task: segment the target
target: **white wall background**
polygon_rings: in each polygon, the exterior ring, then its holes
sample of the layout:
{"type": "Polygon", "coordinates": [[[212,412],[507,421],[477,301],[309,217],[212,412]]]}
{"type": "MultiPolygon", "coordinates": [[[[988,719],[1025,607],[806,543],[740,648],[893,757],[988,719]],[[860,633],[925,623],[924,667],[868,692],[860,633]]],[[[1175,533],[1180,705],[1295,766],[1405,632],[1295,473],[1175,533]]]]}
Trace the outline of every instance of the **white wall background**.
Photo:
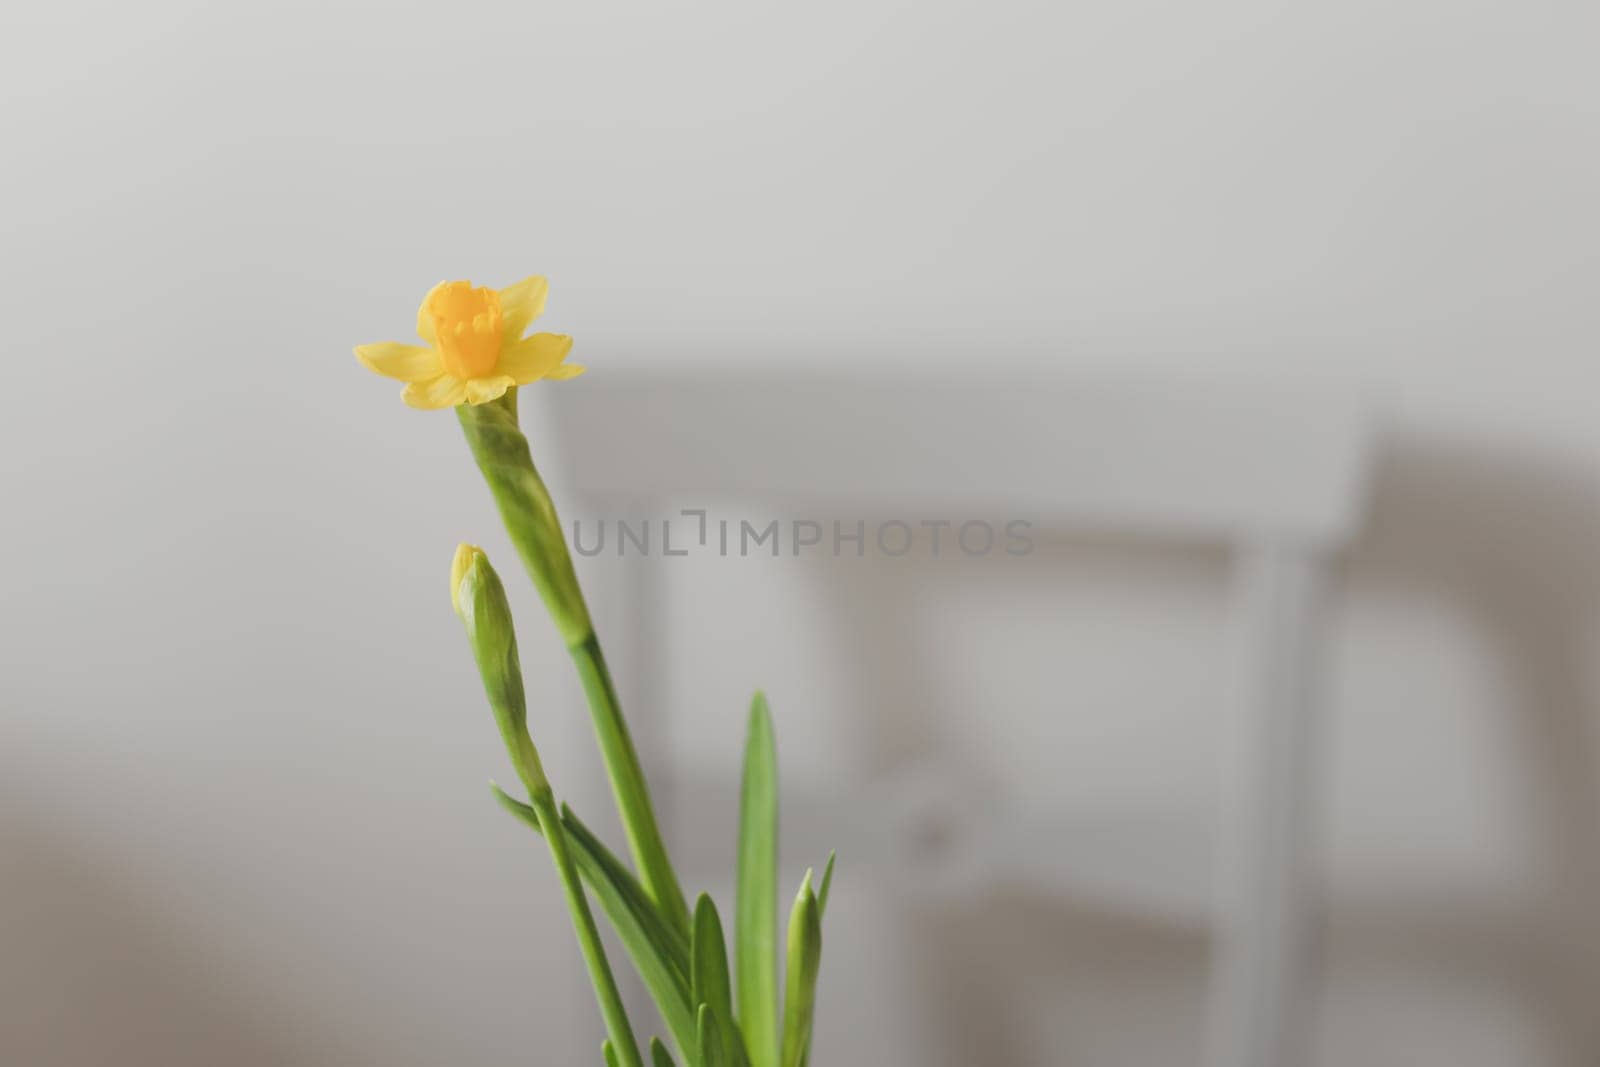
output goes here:
{"type": "MultiPolygon", "coordinates": [[[[981,377],[1102,371],[1357,384],[1374,390],[1389,419],[1373,531],[1348,563],[1338,627],[1325,843],[1333,937],[1318,1036],[1327,1064],[1591,1064],[1587,1019],[1599,805],[1595,783],[1600,284],[1600,7],[1572,2],[704,4],[414,5],[323,3],[36,5],[0,16],[0,307],[8,339],[0,421],[0,828],[0,1059],[26,1064],[590,1062],[570,943],[543,866],[479,795],[499,759],[443,597],[442,568],[454,542],[493,523],[449,419],[412,414],[350,359],[351,343],[405,335],[416,295],[444,275],[502,283],[536,270],[555,279],[549,319],[599,372],[678,365],[981,377]]],[[[977,915],[920,959],[861,958],[832,970],[832,1063],[971,1063],[985,1034],[1030,1064],[1188,1063],[1203,948],[1191,936],[1052,915],[1046,933],[977,915]],[[962,1019],[960,982],[912,982],[956,960],[1031,974],[1000,1014],[962,1019]]],[[[1208,755],[1203,660],[1217,561],[1088,544],[1062,558],[1083,594],[1050,624],[1083,695],[1068,717],[1025,703],[991,726],[988,770],[1007,773],[1042,729],[1075,756],[1065,793],[1037,772],[1015,786],[1083,806],[1192,804],[1208,755]]],[[[753,682],[803,684],[807,643],[779,640],[706,690],[725,706],[753,682]]],[[[950,641],[997,603],[1046,617],[1034,599],[980,584],[939,597],[928,626],[950,641]]],[[[888,908],[865,895],[840,897],[859,930],[888,908]]],[[[576,693],[551,659],[547,699],[571,708],[576,693]]],[[[945,692],[992,697],[994,680],[979,673],[945,692]]],[[[551,739],[576,760],[580,729],[551,739]]]]}

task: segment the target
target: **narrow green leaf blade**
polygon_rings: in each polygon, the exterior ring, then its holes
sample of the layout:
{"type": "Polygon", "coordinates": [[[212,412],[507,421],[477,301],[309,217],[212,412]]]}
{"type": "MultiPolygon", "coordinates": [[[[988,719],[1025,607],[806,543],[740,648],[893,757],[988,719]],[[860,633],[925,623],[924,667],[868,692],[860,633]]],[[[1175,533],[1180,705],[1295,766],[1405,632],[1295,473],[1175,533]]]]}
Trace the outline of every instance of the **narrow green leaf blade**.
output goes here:
{"type": "MultiPolygon", "coordinates": [[[[690,999],[687,950],[677,943],[642,887],[568,807],[563,807],[561,817],[579,873],[613,926],[652,997],[661,1016],[680,1048],[692,1048],[696,1039],[695,1018],[690,999]]],[[[508,796],[496,785],[490,784],[498,803],[534,831],[542,833],[535,809],[508,796]]]]}
{"type": "Polygon", "coordinates": [[[652,1061],[652,1067],[677,1067],[668,1050],[659,1038],[652,1037],[650,1048],[652,1061]]]}
{"type": "Polygon", "coordinates": [[[737,990],[737,1019],[742,1030],[752,1067],[779,1067],[777,920],[776,912],[778,839],[778,810],[775,741],[770,711],[764,694],[757,691],[751,705],[744,761],[737,867],[735,951],[737,990]]]}
{"type": "Polygon", "coordinates": [[[718,1024],[717,1016],[709,1004],[701,1004],[698,1009],[697,1022],[697,1046],[700,1051],[700,1067],[732,1067],[727,1055],[725,1036],[718,1024]]]}
{"type": "Polygon", "coordinates": [[[723,1037],[725,1054],[731,1067],[747,1067],[749,1062],[742,1035],[734,1018],[732,1007],[732,994],[723,929],[715,904],[708,894],[701,894],[697,901],[693,921],[691,963],[691,990],[693,1003],[709,1005],[723,1037]]]}
{"type": "Polygon", "coordinates": [[[782,1067],[799,1067],[804,1062],[810,1039],[814,1010],[815,989],[821,954],[821,917],[818,899],[811,887],[812,874],[808,870],[791,914],[788,937],[787,976],[782,1061],[782,1067]]]}
{"type": "Polygon", "coordinates": [[[620,1067],[613,1043],[608,1039],[603,1041],[602,1046],[603,1057],[608,1067],[620,1067]]]}
{"type": "Polygon", "coordinates": [[[830,851],[817,895],[818,899],[818,909],[820,915],[825,915],[836,859],[836,851],[830,851]]]}
{"type": "Polygon", "coordinates": [[[632,910],[638,913],[654,941],[681,975],[686,987],[690,976],[689,945],[687,933],[675,924],[671,924],[666,914],[652,899],[643,885],[626,866],[576,815],[568,805],[562,804],[562,820],[569,834],[581,842],[584,850],[592,859],[599,871],[624,894],[632,910]]]}
{"type": "MultiPolygon", "coordinates": [[[[819,921],[825,915],[831,883],[837,857],[835,851],[830,851],[817,896],[819,921]]],[[[801,1067],[808,1067],[811,1049],[811,1042],[808,1036],[800,1062],[801,1067]]],[[[812,1030],[815,1024],[815,1011],[813,1006],[812,1030]]]]}
{"type": "Polygon", "coordinates": [[[714,903],[709,895],[702,893],[697,901],[694,913],[691,961],[691,982],[692,1000],[698,1004],[708,1004],[724,1019],[733,1019],[731,988],[723,929],[714,903]]]}

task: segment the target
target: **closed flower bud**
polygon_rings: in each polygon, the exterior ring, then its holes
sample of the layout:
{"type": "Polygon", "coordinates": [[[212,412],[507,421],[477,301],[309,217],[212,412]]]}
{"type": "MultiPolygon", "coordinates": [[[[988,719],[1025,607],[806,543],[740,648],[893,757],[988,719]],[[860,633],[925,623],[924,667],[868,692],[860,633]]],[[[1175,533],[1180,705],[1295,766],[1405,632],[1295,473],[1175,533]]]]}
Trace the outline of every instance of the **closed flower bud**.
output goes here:
{"type": "Polygon", "coordinates": [[[525,695],[512,618],[503,585],[481,549],[465,544],[458,547],[452,566],[453,604],[462,621],[488,698],[510,758],[530,795],[549,791],[549,785],[527,728],[525,695]]]}

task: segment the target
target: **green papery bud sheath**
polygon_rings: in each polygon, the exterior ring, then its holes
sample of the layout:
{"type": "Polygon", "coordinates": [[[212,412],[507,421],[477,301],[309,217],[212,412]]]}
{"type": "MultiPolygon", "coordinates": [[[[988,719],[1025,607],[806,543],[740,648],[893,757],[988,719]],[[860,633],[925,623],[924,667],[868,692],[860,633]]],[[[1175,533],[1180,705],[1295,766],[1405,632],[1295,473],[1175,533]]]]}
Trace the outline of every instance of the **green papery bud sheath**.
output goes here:
{"type": "Polygon", "coordinates": [[[459,545],[452,567],[452,600],[458,616],[462,619],[486,694],[510,758],[530,795],[550,792],[550,787],[527,727],[525,693],[511,614],[504,587],[484,553],[473,545],[459,545]]]}
{"type": "Polygon", "coordinates": [[[518,426],[515,389],[496,401],[479,405],[462,404],[456,410],[471,451],[492,493],[510,537],[568,647],[576,646],[592,634],[592,625],[553,502],[533,462],[528,442],[518,426]]]}

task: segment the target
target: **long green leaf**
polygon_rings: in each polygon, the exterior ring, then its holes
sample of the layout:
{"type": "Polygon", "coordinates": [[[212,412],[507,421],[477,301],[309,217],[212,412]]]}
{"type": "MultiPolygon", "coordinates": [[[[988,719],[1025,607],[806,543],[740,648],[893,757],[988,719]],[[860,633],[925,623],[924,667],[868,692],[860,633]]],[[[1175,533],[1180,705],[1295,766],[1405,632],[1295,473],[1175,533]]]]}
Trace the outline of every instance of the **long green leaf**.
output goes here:
{"type": "MultiPolygon", "coordinates": [[[[825,916],[836,860],[836,852],[830,851],[817,895],[817,906],[819,921],[825,916]]],[[[801,1067],[808,1067],[811,1051],[811,1041],[808,1035],[800,1061],[801,1067]]],[[[813,1004],[812,1030],[815,1024],[815,1008],[813,1004]]]]}
{"type": "Polygon", "coordinates": [[[625,894],[632,908],[642,917],[652,938],[683,979],[686,989],[690,976],[689,943],[687,932],[669,923],[667,917],[651,899],[644,887],[633,875],[626,866],[576,815],[568,805],[562,805],[562,818],[570,834],[580,841],[607,878],[625,894]]]}
{"type": "Polygon", "coordinates": [[[700,1067],[733,1067],[728,1056],[726,1034],[723,1032],[716,1014],[709,1004],[700,1004],[697,1017],[697,1041],[700,1057],[700,1067]]]}
{"type": "Polygon", "coordinates": [[[695,907],[691,964],[691,984],[693,1001],[698,1004],[709,1004],[725,1018],[733,1018],[731,990],[723,931],[714,903],[708,894],[701,894],[695,907]]]}
{"type": "Polygon", "coordinates": [[[653,1067],[676,1067],[671,1055],[659,1038],[652,1038],[650,1048],[653,1067]]]}
{"type": "Polygon", "coordinates": [[[742,1036],[734,1019],[726,949],[722,925],[714,903],[708,894],[701,894],[695,907],[691,958],[692,1002],[709,1006],[724,1037],[726,1056],[733,1067],[746,1067],[748,1060],[742,1036]]]}
{"type": "Polygon", "coordinates": [[[821,917],[818,899],[812,889],[812,873],[808,869],[791,914],[788,937],[787,976],[782,1063],[783,1067],[799,1067],[804,1062],[810,1039],[814,1010],[815,988],[821,953],[821,917]]]}
{"type": "Polygon", "coordinates": [[[750,710],[743,773],[737,867],[735,953],[738,994],[737,1017],[743,1033],[752,1067],[779,1067],[777,918],[776,911],[778,840],[777,766],[771,715],[764,693],[756,692],[750,710]]]}
{"type": "MultiPolygon", "coordinates": [[[[561,818],[580,876],[599,902],[651,994],[662,1017],[681,1049],[693,1048],[696,1040],[695,1017],[690,1001],[687,950],[661,920],[647,894],[616,857],[600,843],[569,808],[563,807],[561,818]]],[[[542,834],[536,811],[491,785],[498,803],[527,826],[542,834]]]]}
{"type": "Polygon", "coordinates": [[[819,915],[825,915],[836,859],[836,852],[830,851],[817,895],[819,915]]]}
{"type": "Polygon", "coordinates": [[[620,1067],[614,1047],[611,1041],[608,1039],[603,1041],[602,1046],[603,1057],[607,1067],[620,1067]]]}

